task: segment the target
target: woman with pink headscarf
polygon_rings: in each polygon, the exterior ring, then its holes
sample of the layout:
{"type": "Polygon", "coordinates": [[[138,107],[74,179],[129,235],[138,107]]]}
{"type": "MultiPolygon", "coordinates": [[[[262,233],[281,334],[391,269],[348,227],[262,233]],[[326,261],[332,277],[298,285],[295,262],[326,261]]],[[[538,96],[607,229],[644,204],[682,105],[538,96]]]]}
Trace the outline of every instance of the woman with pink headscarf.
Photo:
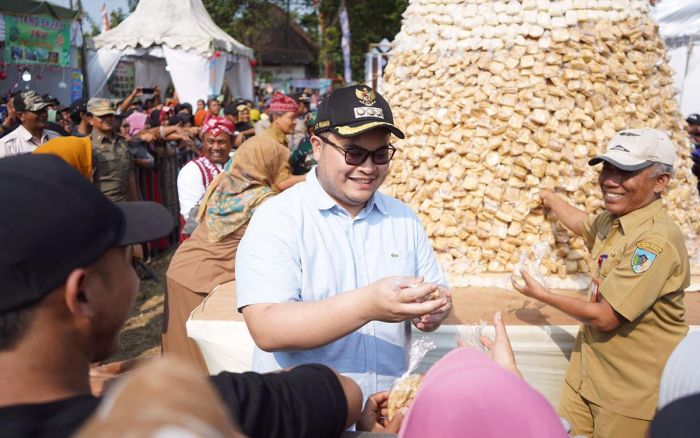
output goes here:
{"type": "MultiPolygon", "coordinates": [[[[177,187],[181,218],[181,224],[185,224],[190,213],[200,200],[215,177],[221,173],[229,159],[229,155],[232,148],[235,129],[234,125],[224,117],[212,116],[201,126],[200,135],[202,139],[202,152],[200,156],[189,162],[180,170],[177,180],[177,187]]],[[[182,233],[182,241],[188,237],[190,233],[182,233]]]]}
{"type": "Polygon", "coordinates": [[[402,423],[399,438],[437,436],[441,438],[460,437],[498,438],[502,437],[563,438],[568,436],[553,408],[546,399],[523,380],[494,362],[484,353],[471,348],[460,348],[449,353],[433,366],[426,376],[402,423]]]}
{"type": "Polygon", "coordinates": [[[480,342],[488,349],[488,354],[469,347],[463,347],[452,351],[439,360],[427,373],[408,409],[404,408],[389,421],[384,422],[388,393],[378,393],[369,397],[357,426],[359,430],[378,432],[399,432],[399,438],[406,438],[434,436],[442,438],[463,437],[493,438],[510,437],[535,438],[564,438],[568,435],[553,408],[544,397],[524,381],[517,367],[501,313],[494,314],[495,341],[483,335],[480,342]]]}

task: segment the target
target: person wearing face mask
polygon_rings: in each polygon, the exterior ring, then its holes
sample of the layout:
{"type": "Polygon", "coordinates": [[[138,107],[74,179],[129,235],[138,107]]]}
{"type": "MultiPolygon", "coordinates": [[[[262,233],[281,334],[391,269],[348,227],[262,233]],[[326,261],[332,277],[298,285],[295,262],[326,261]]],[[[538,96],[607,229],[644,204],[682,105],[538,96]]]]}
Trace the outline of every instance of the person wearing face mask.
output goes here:
{"type": "Polygon", "coordinates": [[[4,157],[30,153],[42,144],[53,138],[60,136],[60,134],[54,131],[46,129],[47,125],[48,115],[47,109],[49,102],[44,99],[34,91],[29,90],[16,94],[13,99],[13,106],[16,116],[19,121],[19,126],[11,132],[0,139],[0,158],[4,157]]]}
{"type": "MultiPolygon", "coordinates": [[[[388,175],[395,149],[390,142],[392,134],[403,139],[404,133],[394,125],[391,109],[382,96],[367,86],[353,86],[333,91],[320,105],[311,142],[317,165],[306,174],[306,180],[266,202],[255,211],[238,249],[235,266],[237,305],[256,344],[252,369],[270,371],[306,363],[323,363],[359,383],[365,397],[388,389],[395,379],[406,371],[411,322],[422,331],[432,331],[438,328],[451,309],[451,295],[421,223],[407,205],[377,191],[388,175]]],[[[289,126],[292,131],[296,120],[292,117],[289,126]]]]}
{"type": "Polygon", "coordinates": [[[665,363],[674,348],[689,330],[684,318],[684,291],[690,283],[688,254],[682,233],[663,206],[661,195],[671,179],[676,158],[675,146],[664,132],[649,128],[620,130],[609,142],[605,153],[590,160],[589,165],[603,164],[598,180],[603,196],[605,212],[593,216],[569,204],[557,194],[544,189],[540,194],[543,206],[550,209],[569,230],[582,237],[591,254],[590,267],[593,279],[587,300],[564,297],[551,292],[523,270],[523,282],[513,280],[514,287],[523,294],[555,307],[582,322],[572,354],[559,406],[559,415],[570,422],[573,435],[629,437],[644,437],[657,406],[659,381],[665,363]]]}

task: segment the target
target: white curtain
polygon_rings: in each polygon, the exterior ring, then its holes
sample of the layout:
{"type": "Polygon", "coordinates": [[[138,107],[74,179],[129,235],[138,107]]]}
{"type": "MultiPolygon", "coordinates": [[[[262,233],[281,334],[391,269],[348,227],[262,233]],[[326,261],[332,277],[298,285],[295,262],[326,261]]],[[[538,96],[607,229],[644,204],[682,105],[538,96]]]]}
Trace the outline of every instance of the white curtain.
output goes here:
{"type": "Polygon", "coordinates": [[[246,99],[253,100],[253,91],[254,87],[253,82],[253,73],[252,68],[248,59],[240,58],[235,67],[230,70],[235,70],[236,88],[231,88],[236,90],[237,96],[246,99]]]}
{"type": "Polygon", "coordinates": [[[187,102],[195,107],[197,99],[206,99],[209,94],[210,88],[209,84],[210,80],[209,60],[199,55],[163,46],[163,52],[175,89],[177,92],[180,102],[187,102]]]}
{"type": "Polygon", "coordinates": [[[116,67],[122,55],[122,50],[106,49],[99,49],[89,60],[88,66],[89,92],[89,97],[101,96],[106,83],[116,67]]]}
{"type": "Polygon", "coordinates": [[[219,94],[223,83],[226,59],[225,54],[218,58],[212,59],[190,52],[178,50],[163,46],[163,53],[175,88],[177,92],[180,102],[188,102],[195,107],[197,99],[205,99],[209,96],[219,94]]]}
{"type": "Polygon", "coordinates": [[[225,80],[234,97],[239,97],[252,100],[253,98],[253,84],[252,69],[248,59],[240,58],[226,73],[225,80]]]}
{"type": "Polygon", "coordinates": [[[164,94],[171,80],[170,76],[165,68],[166,66],[165,61],[161,59],[138,59],[135,63],[135,86],[140,87],[145,87],[149,88],[158,85],[162,93],[164,94]]]}
{"type": "Polygon", "coordinates": [[[684,56],[688,59],[687,64],[687,74],[684,79],[681,95],[681,113],[686,117],[692,113],[700,113],[700,40],[691,49],[691,53],[689,59],[687,53],[687,48],[686,46],[684,56]]]}
{"type": "Polygon", "coordinates": [[[227,60],[230,55],[223,53],[219,58],[215,58],[210,61],[210,95],[219,95],[223,86],[226,69],[227,60]]]}

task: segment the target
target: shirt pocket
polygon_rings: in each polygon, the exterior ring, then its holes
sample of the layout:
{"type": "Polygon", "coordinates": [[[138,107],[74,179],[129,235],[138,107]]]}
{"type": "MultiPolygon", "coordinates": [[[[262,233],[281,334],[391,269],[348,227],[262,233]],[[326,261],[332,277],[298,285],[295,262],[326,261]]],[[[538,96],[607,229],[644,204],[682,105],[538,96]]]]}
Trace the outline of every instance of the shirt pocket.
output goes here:
{"type": "Polygon", "coordinates": [[[99,148],[94,155],[94,164],[96,171],[103,175],[112,173],[116,166],[117,161],[117,157],[113,151],[99,148]]]}
{"type": "Polygon", "coordinates": [[[383,254],[382,260],[385,271],[385,276],[414,276],[416,273],[416,263],[414,253],[410,253],[406,250],[402,249],[400,250],[390,250],[385,254],[383,254]]]}
{"type": "Polygon", "coordinates": [[[600,275],[601,279],[605,279],[609,274],[612,270],[616,268],[620,262],[620,258],[624,251],[624,248],[620,247],[616,247],[609,250],[606,258],[602,262],[600,269],[600,275]]]}

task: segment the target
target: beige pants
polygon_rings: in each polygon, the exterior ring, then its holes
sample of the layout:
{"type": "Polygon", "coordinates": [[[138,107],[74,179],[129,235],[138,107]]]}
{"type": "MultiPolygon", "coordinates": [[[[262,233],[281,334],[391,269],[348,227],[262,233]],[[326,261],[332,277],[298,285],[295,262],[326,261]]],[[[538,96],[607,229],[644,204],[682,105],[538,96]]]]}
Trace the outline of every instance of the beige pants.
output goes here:
{"type": "Polygon", "coordinates": [[[167,356],[171,355],[179,358],[208,373],[207,367],[201,352],[195,341],[187,337],[186,322],[193,310],[202,303],[207,294],[191,291],[168,277],[164,307],[162,341],[162,353],[167,356]]]}
{"type": "Polygon", "coordinates": [[[572,428],[570,436],[580,435],[596,438],[644,438],[651,421],[637,419],[620,415],[593,403],[585,399],[565,382],[563,388],[558,411],[559,415],[570,423],[572,428]]]}

